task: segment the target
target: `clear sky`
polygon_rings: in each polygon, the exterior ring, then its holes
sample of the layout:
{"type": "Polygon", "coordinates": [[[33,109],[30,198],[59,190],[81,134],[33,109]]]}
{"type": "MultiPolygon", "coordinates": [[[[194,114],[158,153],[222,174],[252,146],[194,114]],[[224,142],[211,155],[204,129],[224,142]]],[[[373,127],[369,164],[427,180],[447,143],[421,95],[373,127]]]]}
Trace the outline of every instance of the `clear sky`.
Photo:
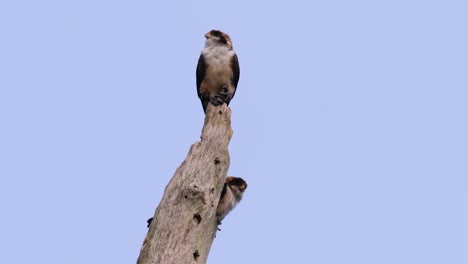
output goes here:
{"type": "Polygon", "coordinates": [[[231,104],[234,135],[230,144],[231,164],[229,175],[243,177],[249,184],[244,200],[224,221],[211,250],[208,263],[318,263],[323,264],[468,263],[468,3],[464,1],[244,1],[49,1],[0,1],[0,245],[0,263],[135,263],[147,229],[145,220],[152,216],[166,185],[194,142],[199,141],[204,115],[196,93],[195,70],[206,31],[220,29],[230,34],[240,61],[241,75],[237,93],[231,104]]]}

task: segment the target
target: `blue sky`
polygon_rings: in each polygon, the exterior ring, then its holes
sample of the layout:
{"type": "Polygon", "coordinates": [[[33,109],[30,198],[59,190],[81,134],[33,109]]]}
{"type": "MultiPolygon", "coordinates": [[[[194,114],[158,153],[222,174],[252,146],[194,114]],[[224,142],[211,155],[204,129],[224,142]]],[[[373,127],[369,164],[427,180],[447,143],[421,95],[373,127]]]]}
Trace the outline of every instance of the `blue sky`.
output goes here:
{"type": "Polygon", "coordinates": [[[468,123],[468,37],[466,33],[468,3],[461,1],[260,1],[245,3],[210,1],[30,1],[0,1],[0,203],[2,210],[0,263],[135,263],[146,231],[146,219],[152,216],[166,185],[194,142],[199,139],[204,116],[195,88],[195,68],[207,30],[220,29],[230,34],[240,61],[241,75],[237,93],[231,104],[234,135],[230,144],[231,164],[229,175],[243,177],[249,184],[244,200],[224,221],[211,250],[208,263],[432,263],[468,263],[468,123]]]}

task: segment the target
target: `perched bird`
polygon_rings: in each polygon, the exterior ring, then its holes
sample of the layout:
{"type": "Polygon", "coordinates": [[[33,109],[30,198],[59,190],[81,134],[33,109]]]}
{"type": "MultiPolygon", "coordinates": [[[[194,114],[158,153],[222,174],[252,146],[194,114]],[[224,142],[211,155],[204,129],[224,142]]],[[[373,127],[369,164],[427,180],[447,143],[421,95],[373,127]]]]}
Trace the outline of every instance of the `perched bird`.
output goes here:
{"type": "Polygon", "coordinates": [[[220,199],[217,208],[216,213],[218,224],[219,226],[222,220],[228,215],[241,200],[243,196],[243,194],[247,187],[247,183],[241,178],[235,177],[227,177],[221,193],[220,199]]]}
{"type": "Polygon", "coordinates": [[[205,112],[209,102],[216,106],[224,103],[229,104],[235,93],[239,79],[240,73],[238,58],[233,49],[232,43],[229,35],[218,30],[212,30],[205,34],[205,48],[203,49],[199,58],[196,72],[197,92],[205,112]]]}

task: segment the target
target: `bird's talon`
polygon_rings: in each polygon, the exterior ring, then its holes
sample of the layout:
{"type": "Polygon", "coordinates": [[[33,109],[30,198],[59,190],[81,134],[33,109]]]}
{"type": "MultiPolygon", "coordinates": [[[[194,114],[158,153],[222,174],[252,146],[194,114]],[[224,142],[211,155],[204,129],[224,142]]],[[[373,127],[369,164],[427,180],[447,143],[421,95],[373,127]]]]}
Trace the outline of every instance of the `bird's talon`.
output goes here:
{"type": "Polygon", "coordinates": [[[217,95],[210,95],[210,101],[213,105],[217,106],[223,104],[224,102],[224,101],[222,97],[223,96],[217,95]]]}
{"type": "Polygon", "coordinates": [[[223,96],[227,96],[228,94],[228,88],[224,86],[221,90],[219,94],[223,96]]]}

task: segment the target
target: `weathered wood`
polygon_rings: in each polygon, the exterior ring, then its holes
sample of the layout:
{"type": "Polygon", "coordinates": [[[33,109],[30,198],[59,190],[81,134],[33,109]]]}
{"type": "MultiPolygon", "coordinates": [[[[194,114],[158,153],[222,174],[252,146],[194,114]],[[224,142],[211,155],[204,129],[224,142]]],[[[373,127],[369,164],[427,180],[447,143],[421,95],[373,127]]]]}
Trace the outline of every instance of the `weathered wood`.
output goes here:
{"type": "Polygon", "coordinates": [[[228,150],[228,145],[233,133],[231,127],[231,110],[224,104],[216,107],[209,104],[206,113],[205,121],[200,141],[192,145],[186,158],[178,168],[166,188],[162,199],[155,212],[154,217],[142,246],[137,264],[187,264],[192,263],[205,264],[217,229],[217,223],[215,214],[220,195],[230,164],[230,158],[228,150]]]}

